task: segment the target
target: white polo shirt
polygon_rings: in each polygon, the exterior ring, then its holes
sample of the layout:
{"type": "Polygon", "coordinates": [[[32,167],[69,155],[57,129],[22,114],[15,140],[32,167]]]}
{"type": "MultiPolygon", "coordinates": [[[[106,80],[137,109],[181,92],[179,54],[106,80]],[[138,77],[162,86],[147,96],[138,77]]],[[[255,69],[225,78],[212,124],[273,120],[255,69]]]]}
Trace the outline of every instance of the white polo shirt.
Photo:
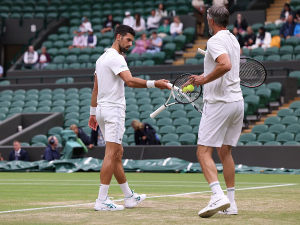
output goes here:
{"type": "Polygon", "coordinates": [[[204,85],[203,98],[204,102],[212,103],[221,102],[233,102],[243,100],[242,92],[240,86],[239,70],[240,64],[240,46],[237,40],[234,35],[227,30],[221,30],[207,41],[207,48],[204,60],[204,76],[206,76],[213,71],[217,64],[218,63],[214,61],[222,54],[228,54],[232,65],[232,69],[221,77],[211,82],[204,85]]]}
{"type": "Polygon", "coordinates": [[[126,107],[124,86],[124,82],[118,74],[129,69],[125,60],[123,56],[118,53],[114,48],[109,48],[106,52],[102,54],[96,62],[96,70],[98,85],[98,89],[97,104],[100,106],[111,106],[123,108],[125,111],[126,107]]]}

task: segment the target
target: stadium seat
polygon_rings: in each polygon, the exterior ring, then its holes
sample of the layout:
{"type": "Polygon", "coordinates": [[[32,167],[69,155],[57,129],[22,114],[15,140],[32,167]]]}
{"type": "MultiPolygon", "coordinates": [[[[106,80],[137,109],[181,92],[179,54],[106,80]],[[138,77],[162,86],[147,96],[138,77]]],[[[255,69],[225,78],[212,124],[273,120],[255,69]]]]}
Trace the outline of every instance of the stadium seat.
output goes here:
{"type": "Polygon", "coordinates": [[[38,105],[39,107],[44,106],[51,106],[52,102],[49,100],[44,100],[40,101],[38,105]]]}
{"type": "MultiPolygon", "coordinates": [[[[165,110],[160,113],[155,117],[156,119],[165,118],[170,118],[171,114],[172,113],[167,110],[165,110]]],[[[153,111],[154,110],[150,111],[150,113],[148,114],[148,118],[149,116],[153,111]]]]}
{"type": "Polygon", "coordinates": [[[157,124],[156,125],[160,127],[167,125],[172,125],[173,121],[171,118],[162,118],[157,120],[157,124]]]}
{"type": "Polygon", "coordinates": [[[263,89],[260,89],[256,91],[256,95],[259,96],[259,103],[258,108],[263,108],[267,107],[267,106],[269,103],[271,95],[271,90],[267,88],[263,89]]]}
{"type": "Polygon", "coordinates": [[[255,48],[251,50],[250,54],[252,57],[260,55],[264,55],[264,49],[259,47],[260,48],[255,48]]]}
{"type": "Polygon", "coordinates": [[[269,83],[267,86],[267,88],[271,89],[272,92],[271,93],[270,101],[277,101],[277,100],[280,96],[281,92],[282,84],[278,82],[271,82],[273,83],[269,83]]]}
{"type": "Polygon", "coordinates": [[[298,118],[294,116],[286,116],[282,118],[281,123],[282,124],[287,126],[292,124],[296,124],[298,122],[298,118]]]}
{"type": "Polygon", "coordinates": [[[279,146],[282,144],[280,142],[274,141],[269,141],[271,142],[267,142],[263,145],[268,146],[279,146]]]}
{"type": "Polygon", "coordinates": [[[298,117],[299,120],[300,116],[300,109],[296,109],[293,114],[294,116],[298,117]]]}
{"type": "Polygon", "coordinates": [[[52,127],[48,132],[48,136],[50,136],[56,134],[60,134],[61,132],[62,130],[63,132],[63,128],[58,126],[54,127],[52,127]]]}
{"type": "Polygon", "coordinates": [[[276,137],[276,141],[281,142],[279,143],[283,143],[289,141],[294,141],[294,139],[295,135],[293,133],[285,132],[280,134],[276,137]]]}
{"type": "Polygon", "coordinates": [[[152,59],[155,63],[155,65],[158,65],[163,64],[164,60],[165,60],[166,54],[165,52],[156,52],[155,54],[154,52],[152,59]]]}
{"type": "Polygon", "coordinates": [[[194,126],[199,126],[201,118],[202,117],[198,117],[196,118],[192,118],[189,123],[189,125],[194,126]]]}
{"type": "Polygon", "coordinates": [[[258,146],[262,145],[262,143],[258,141],[252,141],[245,144],[247,146],[258,146]]]}
{"type": "Polygon", "coordinates": [[[0,113],[3,114],[7,114],[9,110],[9,109],[10,108],[6,107],[1,106],[0,109],[0,113]]]}
{"type": "Polygon", "coordinates": [[[24,107],[25,102],[20,100],[19,101],[15,101],[11,103],[10,107],[22,107],[20,108],[24,107]]]}
{"type": "Polygon", "coordinates": [[[140,98],[142,99],[138,99],[136,102],[137,105],[150,104],[151,104],[151,99],[149,98],[140,98]]]}
{"type": "Polygon", "coordinates": [[[186,59],[185,64],[188,65],[194,65],[198,64],[198,60],[194,58],[189,58],[191,59],[186,59]]]}
{"type": "Polygon", "coordinates": [[[278,54],[279,50],[279,48],[277,47],[269,47],[271,48],[266,48],[264,55],[267,56],[271,55],[275,55],[278,54]]]}
{"type": "Polygon", "coordinates": [[[249,142],[257,140],[256,139],[256,135],[252,133],[245,133],[247,134],[242,134],[239,139],[239,142],[245,143],[244,144],[249,142]]]}
{"type": "Polygon", "coordinates": [[[291,45],[295,47],[295,46],[299,44],[299,38],[295,36],[293,36],[287,39],[286,40],[285,45],[291,45]]]}
{"type": "Polygon", "coordinates": [[[300,101],[295,101],[297,102],[293,102],[291,103],[289,108],[295,110],[300,109],[300,101]]]}
{"type": "Polygon", "coordinates": [[[181,125],[177,127],[175,133],[181,135],[179,134],[192,133],[192,126],[188,125],[181,125]]]}
{"type": "Polygon", "coordinates": [[[163,125],[165,126],[161,126],[159,130],[159,133],[162,135],[170,133],[175,133],[175,126],[171,125],[163,125]]]}
{"type": "Polygon", "coordinates": [[[79,120],[77,119],[69,119],[71,120],[66,120],[64,123],[64,127],[67,128],[65,127],[69,127],[73,124],[77,125],[78,127],[79,123],[79,120]]]}
{"type": "Polygon", "coordinates": [[[267,133],[263,133],[261,134],[257,137],[257,141],[264,143],[272,141],[275,141],[275,134],[268,132],[267,133]]]}
{"type": "Polygon", "coordinates": [[[178,140],[179,136],[177,134],[173,133],[171,133],[163,135],[162,139],[161,140],[162,144],[166,144],[165,143],[178,140]]]}
{"type": "MultiPolygon", "coordinates": [[[[149,118],[149,115],[153,112],[151,111],[143,111],[145,112],[141,112],[139,115],[139,117],[133,117],[135,118],[144,119],[149,118]]],[[[136,113],[138,112],[133,112],[135,113],[136,113]]],[[[131,113],[132,113],[132,112],[128,112],[131,113]]]]}
{"type": "Polygon", "coordinates": [[[182,104],[174,104],[176,105],[172,105],[169,107],[169,111],[173,112],[174,111],[179,110],[183,110],[184,109],[184,105],[182,104]]]}
{"type": "Polygon", "coordinates": [[[81,120],[78,125],[80,127],[88,126],[88,123],[89,119],[83,119],[85,120],[81,120]]]}
{"type": "Polygon", "coordinates": [[[171,59],[174,58],[175,48],[176,50],[176,44],[174,43],[168,43],[164,46],[163,50],[166,54],[165,58],[167,59],[171,59]]]}
{"type": "Polygon", "coordinates": [[[279,54],[282,55],[289,54],[293,54],[293,46],[289,45],[284,45],[286,46],[282,46],[279,50],[279,54]]]}
{"type": "Polygon", "coordinates": [[[285,132],[286,128],[285,129],[285,125],[281,124],[274,124],[269,127],[269,132],[271,133],[275,133],[273,134],[277,135],[281,133],[285,132]]]}
{"type": "Polygon", "coordinates": [[[265,61],[270,61],[268,62],[273,61],[280,61],[280,56],[278,55],[270,55],[266,57],[265,61]]]}
{"type": "Polygon", "coordinates": [[[44,106],[37,108],[37,111],[36,112],[42,113],[46,113],[51,111],[51,108],[48,106],[44,106]]]}
{"type": "Polygon", "coordinates": [[[79,113],[77,112],[69,112],[71,113],[67,113],[64,117],[65,120],[74,119],[78,119],[79,117],[79,113]]]}
{"type": "Polygon", "coordinates": [[[37,109],[35,108],[37,107],[30,106],[32,107],[27,107],[23,109],[22,113],[35,113],[37,109]]]}
{"type": "Polygon", "coordinates": [[[264,133],[268,132],[268,126],[263,124],[264,125],[257,125],[252,128],[251,133],[258,135],[262,133],[264,133]]]}
{"type": "Polygon", "coordinates": [[[297,78],[297,85],[299,89],[300,85],[300,71],[294,71],[289,73],[289,77],[293,77],[297,78]]]}
{"type": "Polygon", "coordinates": [[[181,146],[181,143],[176,141],[169,141],[171,142],[167,142],[163,145],[168,146],[181,146]]]}
{"type": "Polygon", "coordinates": [[[300,144],[299,142],[293,141],[286,141],[288,142],[284,142],[283,145],[286,146],[299,146],[300,144]]]}
{"type": "Polygon", "coordinates": [[[13,114],[20,113],[22,112],[22,107],[13,107],[15,108],[10,108],[8,112],[10,114],[15,113],[13,114]]]}
{"type": "Polygon", "coordinates": [[[182,50],[186,42],[186,36],[184,35],[180,35],[176,36],[173,40],[173,41],[176,45],[176,51],[178,51],[182,50]]]}
{"type": "Polygon", "coordinates": [[[32,144],[31,145],[31,146],[36,147],[46,147],[46,144],[45,143],[37,142],[32,144]]]}
{"type": "Polygon", "coordinates": [[[264,124],[269,126],[275,124],[280,124],[281,118],[276,116],[272,117],[265,118],[267,119],[265,121],[264,124]]]}
{"type": "Polygon", "coordinates": [[[286,127],[286,132],[292,133],[296,135],[296,134],[300,133],[300,124],[291,124],[286,127]]]}
{"type": "Polygon", "coordinates": [[[180,135],[179,140],[179,142],[183,145],[195,145],[196,143],[196,139],[197,141],[196,135],[191,133],[187,133],[180,135]]]}
{"type": "Polygon", "coordinates": [[[58,84],[67,84],[75,82],[73,81],[75,80],[71,77],[66,77],[68,78],[63,78],[57,79],[55,83],[58,84]]]}
{"type": "Polygon", "coordinates": [[[186,113],[187,115],[186,111],[182,110],[176,110],[178,111],[173,111],[171,115],[172,120],[173,119],[178,118],[182,118],[186,117],[186,113]]]}
{"type": "Polygon", "coordinates": [[[248,105],[247,115],[252,115],[257,111],[259,103],[260,98],[258,97],[260,96],[254,95],[248,95],[250,96],[246,96],[244,100],[248,105]]]}
{"type": "Polygon", "coordinates": [[[62,113],[64,113],[65,109],[65,107],[63,106],[55,106],[57,107],[53,107],[51,110],[51,112],[62,113]]]}
{"type": "Polygon", "coordinates": [[[47,136],[41,134],[39,135],[35,135],[31,140],[31,144],[38,143],[36,142],[47,144],[47,136]]]}
{"type": "Polygon", "coordinates": [[[281,56],[281,61],[289,61],[293,60],[293,55],[291,54],[285,54],[281,56]]]}
{"type": "Polygon", "coordinates": [[[144,119],[140,122],[145,123],[147,123],[151,125],[151,126],[156,125],[156,119],[148,118],[144,119]]]}
{"type": "MultiPolygon", "coordinates": [[[[138,99],[143,98],[149,98],[150,94],[149,92],[142,92],[138,93],[134,96],[132,96],[138,99]]],[[[132,94],[134,94],[133,92],[132,94]]]]}
{"type": "Polygon", "coordinates": [[[82,120],[89,119],[90,115],[89,112],[84,112],[86,113],[83,113],[79,115],[79,119],[82,120]]]}
{"type": "Polygon", "coordinates": [[[293,116],[293,110],[291,109],[282,109],[278,111],[277,116],[282,117],[280,118],[287,116],[293,116]]]}

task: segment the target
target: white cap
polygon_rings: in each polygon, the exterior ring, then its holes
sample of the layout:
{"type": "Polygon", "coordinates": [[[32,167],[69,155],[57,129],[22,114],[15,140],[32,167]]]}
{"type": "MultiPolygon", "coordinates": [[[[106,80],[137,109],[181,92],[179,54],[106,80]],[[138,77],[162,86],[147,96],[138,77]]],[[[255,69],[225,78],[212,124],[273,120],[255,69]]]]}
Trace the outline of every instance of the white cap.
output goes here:
{"type": "Polygon", "coordinates": [[[125,12],[125,16],[127,16],[131,14],[129,13],[131,12],[127,11],[125,12]]]}
{"type": "Polygon", "coordinates": [[[92,28],[88,28],[89,33],[90,32],[93,32],[93,29],[92,28]]]}

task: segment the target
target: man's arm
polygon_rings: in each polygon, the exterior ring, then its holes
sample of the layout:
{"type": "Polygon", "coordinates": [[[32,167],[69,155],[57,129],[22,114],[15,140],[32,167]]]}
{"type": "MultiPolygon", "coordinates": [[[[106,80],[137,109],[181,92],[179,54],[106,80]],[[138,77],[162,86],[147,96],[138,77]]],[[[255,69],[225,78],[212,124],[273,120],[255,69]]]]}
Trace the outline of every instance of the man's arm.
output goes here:
{"type": "Polygon", "coordinates": [[[94,111],[90,116],[88,124],[88,126],[92,129],[96,131],[97,129],[98,124],[96,119],[95,112],[96,111],[95,109],[97,106],[97,102],[98,88],[97,75],[95,71],[95,75],[94,86],[91,99],[91,111],[94,111]]]}

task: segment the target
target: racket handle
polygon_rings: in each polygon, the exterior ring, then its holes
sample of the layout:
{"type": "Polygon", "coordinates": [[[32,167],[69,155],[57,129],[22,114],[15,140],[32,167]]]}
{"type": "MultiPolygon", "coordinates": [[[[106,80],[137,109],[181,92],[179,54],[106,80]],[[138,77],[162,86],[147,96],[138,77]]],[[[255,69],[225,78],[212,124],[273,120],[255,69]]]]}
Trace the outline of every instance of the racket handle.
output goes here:
{"type": "Polygon", "coordinates": [[[202,50],[203,49],[198,48],[198,52],[203,55],[205,55],[206,51],[202,50]]]}
{"type": "Polygon", "coordinates": [[[163,105],[162,106],[157,109],[157,110],[150,114],[151,119],[152,118],[155,118],[158,114],[162,112],[166,107],[167,106],[163,105]]]}

